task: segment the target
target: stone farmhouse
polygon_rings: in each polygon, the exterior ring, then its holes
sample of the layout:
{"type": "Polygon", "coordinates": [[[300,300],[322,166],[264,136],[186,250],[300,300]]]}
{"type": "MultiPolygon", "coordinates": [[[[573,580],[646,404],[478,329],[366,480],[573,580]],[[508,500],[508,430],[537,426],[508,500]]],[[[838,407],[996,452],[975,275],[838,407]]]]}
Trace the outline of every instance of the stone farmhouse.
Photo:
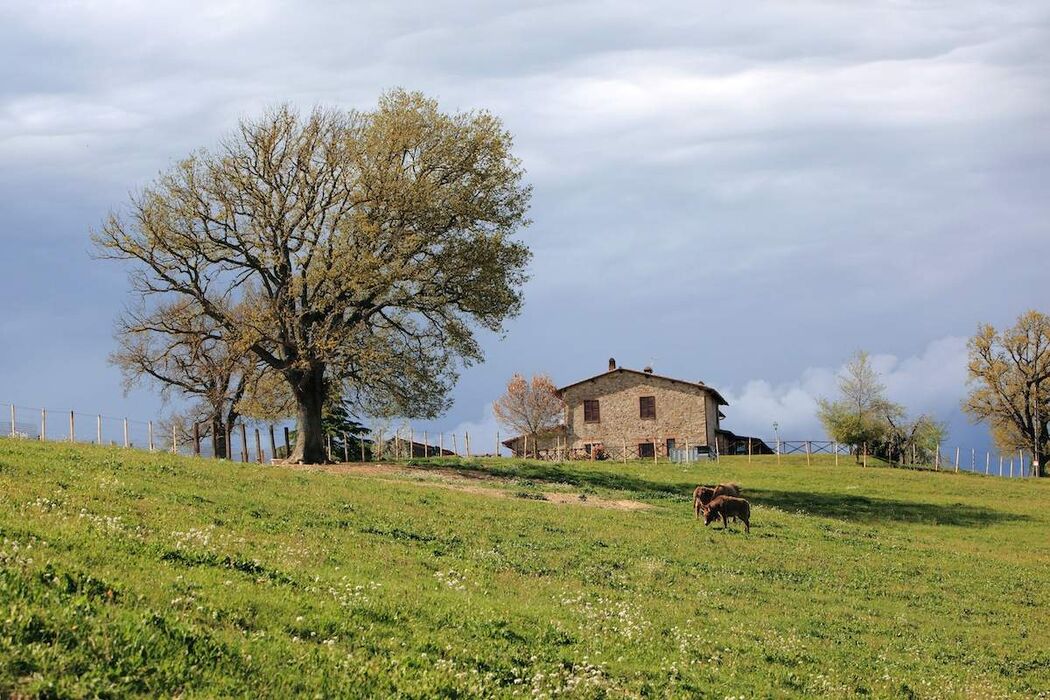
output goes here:
{"type": "MultiPolygon", "coordinates": [[[[565,415],[561,425],[527,445],[522,435],[502,443],[517,455],[533,455],[583,458],[601,453],[614,458],[645,458],[687,455],[692,458],[717,452],[722,454],[746,451],[749,438],[737,436],[721,428],[720,421],[725,417],[719,408],[729,404],[718,391],[700,381],[688,381],[655,374],[650,366],[640,371],[617,366],[615,360],[610,358],[607,371],[560,388],[558,392],[565,404],[565,415]]],[[[754,453],[766,453],[770,450],[761,440],[751,439],[754,453]]]]}

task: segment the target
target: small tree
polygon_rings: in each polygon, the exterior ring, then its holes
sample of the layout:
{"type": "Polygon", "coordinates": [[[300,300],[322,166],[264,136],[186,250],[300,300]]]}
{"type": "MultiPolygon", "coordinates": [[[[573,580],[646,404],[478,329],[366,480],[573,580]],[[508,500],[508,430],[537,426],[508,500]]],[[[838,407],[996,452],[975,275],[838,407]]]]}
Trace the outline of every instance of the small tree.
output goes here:
{"type": "Polygon", "coordinates": [[[901,462],[930,463],[946,436],[947,426],[924,413],[913,420],[901,415],[888,415],[886,419],[889,427],[885,437],[885,451],[891,460],[895,454],[901,462]]]}
{"type": "Polygon", "coordinates": [[[871,445],[882,440],[886,436],[888,428],[887,416],[903,416],[903,408],[887,400],[884,395],[885,387],[881,382],[876,371],[871,365],[868,353],[859,350],[847,365],[838,382],[841,397],[835,401],[820,398],[818,415],[828,435],[838,442],[854,446],[854,452],[858,460],[863,445],[871,445]]]}
{"type": "Polygon", "coordinates": [[[521,435],[531,438],[534,451],[534,456],[538,456],[536,441],[539,435],[556,427],[562,418],[565,406],[550,378],[546,374],[534,375],[529,382],[520,374],[515,374],[508,383],[506,393],[493,404],[493,412],[500,423],[521,435]]]}
{"type": "Polygon", "coordinates": [[[1004,450],[1027,449],[1033,454],[1033,475],[1044,476],[1048,473],[1046,463],[1050,449],[1048,434],[1048,420],[1050,416],[1050,317],[1033,310],[1022,315],[1014,326],[1000,333],[990,325],[982,325],[969,343],[968,375],[971,390],[962,407],[975,421],[987,423],[999,447],[1004,450]]]}
{"type": "Polygon", "coordinates": [[[116,335],[118,348],[110,357],[110,362],[119,368],[123,376],[125,391],[142,382],[149,382],[159,387],[162,399],[166,402],[176,397],[189,400],[191,404],[173,420],[191,435],[194,424],[205,424],[204,435],[211,438],[214,456],[222,458],[230,455],[225,434],[235,426],[242,414],[242,402],[267,375],[253,357],[239,353],[214,334],[214,323],[192,302],[179,302],[161,305],[147,312],[140,308],[127,310],[120,318],[116,335]]]}
{"type": "Polygon", "coordinates": [[[865,351],[858,351],[847,364],[843,375],[839,377],[840,398],[835,401],[820,399],[818,414],[828,435],[838,442],[853,445],[858,460],[865,445],[870,454],[892,460],[896,458],[903,463],[913,456],[913,461],[929,462],[942,443],[946,433],[946,426],[925,413],[913,419],[908,417],[905,407],[886,399],[885,388],[865,351]]]}

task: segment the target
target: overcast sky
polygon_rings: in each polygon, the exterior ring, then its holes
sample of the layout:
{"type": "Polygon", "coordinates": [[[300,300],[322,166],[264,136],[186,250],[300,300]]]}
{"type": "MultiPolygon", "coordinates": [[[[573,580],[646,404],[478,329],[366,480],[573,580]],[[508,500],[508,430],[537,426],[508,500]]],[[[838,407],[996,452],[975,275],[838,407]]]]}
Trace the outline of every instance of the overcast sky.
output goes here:
{"type": "Polygon", "coordinates": [[[984,434],[969,427],[956,409],[965,389],[965,340],[982,321],[1005,325],[1029,307],[1048,311],[1047,264],[1050,244],[1050,6],[1045,2],[576,2],[191,2],[2,2],[0,15],[0,402],[153,418],[164,410],[151,391],[122,392],[118,373],[107,364],[114,318],[129,297],[124,268],[89,258],[88,234],[111,208],[194,148],[212,145],[242,117],[276,102],[368,109],[391,86],[423,90],[448,110],[487,108],[504,119],[535,188],[531,226],[520,234],[535,252],[523,315],[509,324],[506,338],[485,337],[487,363],[463,371],[453,410],[429,429],[494,431],[488,406],[512,372],[547,372],[561,385],[601,371],[610,355],[629,368],[652,363],[659,373],[711,383],[728,396],[726,428],[767,436],[775,419],[786,437],[819,438],[813,400],[834,391],[834,374],[855,349],[876,353],[892,398],[951,420],[951,443],[980,444],[984,434]]]}

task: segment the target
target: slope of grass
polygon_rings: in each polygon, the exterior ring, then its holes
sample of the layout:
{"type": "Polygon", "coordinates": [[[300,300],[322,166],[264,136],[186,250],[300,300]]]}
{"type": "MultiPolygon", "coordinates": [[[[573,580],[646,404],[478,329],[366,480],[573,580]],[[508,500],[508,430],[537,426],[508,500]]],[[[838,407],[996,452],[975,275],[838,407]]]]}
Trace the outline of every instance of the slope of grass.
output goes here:
{"type": "Polygon", "coordinates": [[[413,468],[482,476],[522,497],[496,498],[419,481],[291,470],[79,446],[2,440],[0,454],[0,694],[49,697],[145,695],[360,696],[725,696],[1028,697],[1050,694],[1050,483],[827,464],[738,458],[696,465],[551,464],[506,460],[421,462],[413,468]],[[754,506],[752,534],[704,527],[692,519],[690,495],[695,483],[740,482],[754,506]],[[546,503],[528,495],[543,489],[644,501],[648,509],[631,511],[546,503]]]}

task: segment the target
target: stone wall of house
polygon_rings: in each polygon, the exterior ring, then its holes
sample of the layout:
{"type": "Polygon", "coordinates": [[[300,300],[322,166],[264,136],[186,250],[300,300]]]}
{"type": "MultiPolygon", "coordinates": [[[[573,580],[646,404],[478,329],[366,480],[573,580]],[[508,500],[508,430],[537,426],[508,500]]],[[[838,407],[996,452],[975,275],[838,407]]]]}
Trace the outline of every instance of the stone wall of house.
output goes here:
{"type": "Polygon", "coordinates": [[[566,404],[568,440],[570,447],[579,448],[586,444],[602,443],[609,449],[621,449],[625,439],[629,450],[636,450],[641,443],[653,442],[659,445],[659,454],[664,455],[667,438],[674,439],[677,447],[692,445],[708,445],[717,424],[717,404],[709,392],[699,386],[630,372],[612,371],[566,389],[562,394],[566,404]],[[640,419],[640,400],[644,396],[655,396],[656,419],[640,419]],[[584,421],[584,400],[595,399],[599,401],[599,422],[584,421]]]}

